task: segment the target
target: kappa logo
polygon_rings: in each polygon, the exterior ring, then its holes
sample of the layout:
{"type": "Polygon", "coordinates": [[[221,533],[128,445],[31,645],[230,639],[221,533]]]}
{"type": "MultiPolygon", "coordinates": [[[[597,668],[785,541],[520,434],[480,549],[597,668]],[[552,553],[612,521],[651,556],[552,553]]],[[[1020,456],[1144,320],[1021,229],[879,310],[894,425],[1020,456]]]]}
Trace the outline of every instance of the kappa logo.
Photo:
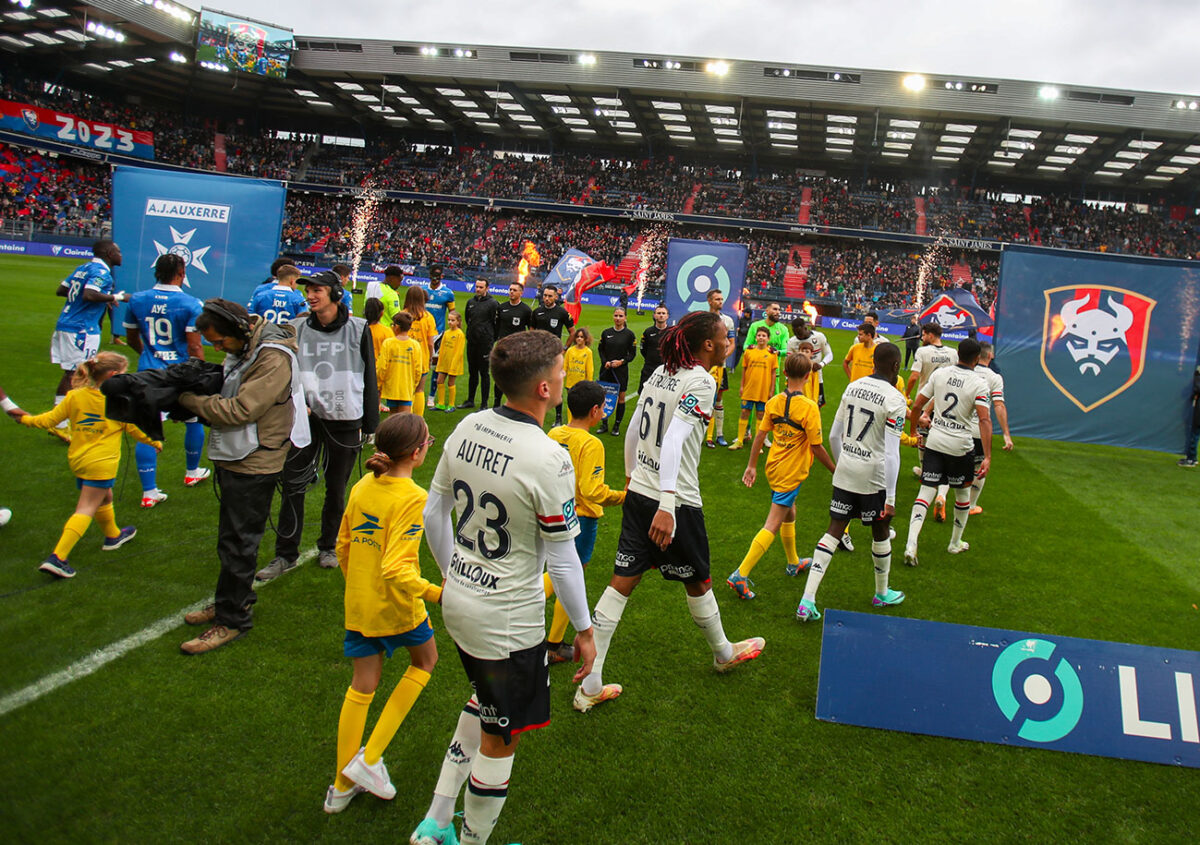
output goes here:
{"type": "Polygon", "coordinates": [[[1078,674],[1066,659],[1060,658],[1051,673],[1058,682],[1061,691],[1056,694],[1054,686],[1046,675],[1036,669],[1025,676],[1021,684],[1022,694],[1030,703],[1023,707],[1013,690],[1013,681],[1023,663],[1036,660],[1048,665],[1056,647],[1054,643],[1040,639],[1026,639],[1011,643],[997,658],[992,670],[992,690],[995,701],[1001,712],[1008,721],[1015,722],[1023,709],[1029,713],[1021,722],[1017,736],[1031,742],[1047,743],[1059,740],[1068,735],[1077,726],[1083,711],[1084,696],[1078,674]],[[1054,710],[1056,704],[1057,710],[1047,715],[1044,710],[1054,710]]]}
{"type": "Polygon", "coordinates": [[[32,132],[37,130],[40,124],[40,120],[36,109],[26,108],[21,111],[23,121],[28,129],[32,132]]]}
{"type": "Polygon", "coordinates": [[[375,531],[382,530],[382,527],[379,521],[379,517],[364,512],[362,515],[364,521],[353,529],[353,531],[372,536],[375,531]]]}
{"type": "Polygon", "coordinates": [[[732,280],[727,270],[721,265],[718,257],[710,254],[701,253],[692,256],[682,263],[677,272],[674,281],[676,292],[688,311],[708,311],[707,295],[713,290],[718,290],[728,300],[732,291],[732,280]]]}
{"type": "Polygon", "coordinates": [[[1082,411],[1086,413],[1110,400],[1137,382],[1144,369],[1151,315],[1157,301],[1122,288],[1103,286],[1080,287],[1066,286],[1044,291],[1045,311],[1041,355],[1042,368],[1051,382],[1082,411]]]}
{"type": "Polygon", "coordinates": [[[89,413],[85,413],[81,419],[76,422],[76,426],[81,427],[90,427],[98,424],[102,422],[103,416],[99,414],[89,413]]]}
{"type": "Polygon", "coordinates": [[[157,240],[153,241],[156,251],[155,262],[150,263],[152,268],[157,261],[157,258],[169,253],[180,256],[183,260],[186,267],[192,267],[208,275],[209,271],[204,262],[204,258],[211,248],[211,245],[193,248],[190,243],[196,231],[194,228],[183,234],[173,226],[168,226],[172,237],[172,242],[169,246],[161,243],[157,240]]]}

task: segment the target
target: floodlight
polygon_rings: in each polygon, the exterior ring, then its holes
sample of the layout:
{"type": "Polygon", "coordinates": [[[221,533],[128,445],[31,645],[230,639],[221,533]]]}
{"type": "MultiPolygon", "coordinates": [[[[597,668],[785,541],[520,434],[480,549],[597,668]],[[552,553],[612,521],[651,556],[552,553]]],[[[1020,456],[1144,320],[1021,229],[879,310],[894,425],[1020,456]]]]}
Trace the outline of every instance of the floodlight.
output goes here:
{"type": "Polygon", "coordinates": [[[903,78],[903,86],[908,90],[914,92],[918,92],[924,89],[926,83],[925,76],[918,74],[909,74],[903,78]]]}

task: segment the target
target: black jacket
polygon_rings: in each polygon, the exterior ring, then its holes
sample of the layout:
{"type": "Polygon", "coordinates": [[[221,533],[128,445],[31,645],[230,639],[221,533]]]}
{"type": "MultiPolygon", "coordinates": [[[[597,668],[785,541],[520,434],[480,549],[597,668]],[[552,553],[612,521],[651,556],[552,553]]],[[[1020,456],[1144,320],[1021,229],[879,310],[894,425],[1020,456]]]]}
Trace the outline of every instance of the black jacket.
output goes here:
{"type": "Polygon", "coordinates": [[[514,304],[506,300],[500,303],[496,315],[496,340],[501,339],[511,334],[529,329],[532,321],[532,311],[528,305],[522,301],[514,304]]]}
{"type": "Polygon", "coordinates": [[[475,296],[469,299],[465,307],[466,329],[465,333],[468,340],[474,342],[491,342],[495,340],[496,324],[496,315],[500,304],[488,294],[483,296],[475,296]]]}
{"type": "Polygon", "coordinates": [[[661,356],[659,346],[661,333],[666,329],[660,329],[653,324],[643,331],[640,347],[641,353],[644,359],[643,372],[647,377],[661,364],[661,356]]]}
{"type": "Polygon", "coordinates": [[[532,312],[532,328],[547,331],[561,339],[563,331],[572,328],[574,323],[566,309],[561,305],[557,304],[549,308],[542,304],[532,312]]]}
{"type": "Polygon", "coordinates": [[[185,362],[173,364],[164,369],[151,369],[111,376],[101,384],[100,389],[106,398],[105,415],[114,421],[134,423],[152,439],[161,441],[163,437],[162,413],[166,413],[174,420],[181,421],[193,418],[195,414],[178,404],[178,396],[186,391],[206,396],[220,393],[224,380],[223,365],[192,358],[185,362]]]}

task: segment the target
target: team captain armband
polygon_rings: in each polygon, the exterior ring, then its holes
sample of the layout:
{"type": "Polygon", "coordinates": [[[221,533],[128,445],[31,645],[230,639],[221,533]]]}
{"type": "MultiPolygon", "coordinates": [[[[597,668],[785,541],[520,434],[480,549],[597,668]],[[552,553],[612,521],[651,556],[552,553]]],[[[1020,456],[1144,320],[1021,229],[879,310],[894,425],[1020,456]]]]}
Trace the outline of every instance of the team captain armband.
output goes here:
{"type": "Polygon", "coordinates": [[[544,533],[553,534],[570,531],[578,522],[573,499],[563,503],[562,513],[545,516],[537,513],[537,519],[539,526],[544,533]]]}
{"type": "Polygon", "coordinates": [[[905,426],[905,417],[902,415],[898,415],[894,417],[888,416],[886,424],[886,429],[902,434],[905,426]]]}
{"type": "Polygon", "coordinates": [[[678,408],[681,413],[686,416],[693,416],[706,423],[710,418],[712,414],[706,414],[701,407],[701,399],[696,395],[689,393],[685,393],[680,396],[678,408]]]}

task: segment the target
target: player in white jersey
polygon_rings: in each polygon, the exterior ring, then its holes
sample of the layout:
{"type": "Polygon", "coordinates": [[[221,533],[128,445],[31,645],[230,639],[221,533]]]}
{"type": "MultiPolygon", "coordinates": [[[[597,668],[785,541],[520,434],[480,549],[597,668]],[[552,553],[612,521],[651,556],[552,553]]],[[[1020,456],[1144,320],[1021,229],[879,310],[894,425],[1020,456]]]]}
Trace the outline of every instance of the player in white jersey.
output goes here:
{"type": "Polygon", "coordinates": [[[904,428],[906,401],[895,385],[900,368],[901,354],[898,345],[881,343],[874,346],[874,372],[848,385],[842,396],[830,433],[830,452],[836,461],[828,529],[818,542],[812,558],[806,561],[808,572],[804,595],[796,610],[797,620],[808,621],[820,619],[821,615],[815,604],[816,593],[836,549],[850,522],[856,518],[871,528],[875,591],[872,601],[874,608],[898,605],[904,601],[905,593],[889,588],[891,556],[890,522],[894,512],[895,490],[900,464],[900,437],[904,428]]]}
{"type": "MultiPolygon", "coordinates": [[[[1003,377],[989,366],[994,357],[994,349],[991,343],[980,342],[980,355],[975,370],[984,380],[988,388],[988,407],[994,411],[1002,433],[1004,442],[1003,451],[1011,451],[1014,446],[1009,429],[1006,404],[1004,396],[1004,384],[1003,377]]],[[[982,509],[976,503],[986,481],[986,476],[977,476],[972,485],[969,515],[973,516],[982,513],[982,509]]],[[[976,461],[982,460],[982,447],[980,433],[977,419],[972,419],[973,436],[978,444],[976,450],[976,461]]]]}
{"type": "MultiPolygon", "coordinates": [[[[958,361],[956,351],[943,345],[941,340],[942,328],[935,321],[922,325],[921,332],[922,346],[916,351],[906,388],[906,395],[913,396],[914,385],[920,391],[935,371],[946,366],[954,366],[958,361]]],[[[943,521],[945,517],[945,491],[939,489],[937,497],[934,502],[934,516],[937,521],[943,521]]],[[[909,433],[924,437],[929,433],[926,429],[919,429],[915,420],[910,425],[909,433]]],[[[920,477],[920,466],[913,466],[914,477],[920,477]]],[[[924,447],[919,446],[919,458],[923,461],[924,447]]]]}
{"type": "Polygon", "coordinates": [[[458,794],[470,778],[464,802],[463,843],[486,843],[504,803],[519,734],[549,723],[549,679],[545,641],[543,563],[576,631],[575,654],[582,663],[575,680],[580,680],[591,670],[595,649],[581,565],[573,540],[579,530],[574,505],[575,474],[568,452],[541,430],[546,412],[561,398],[564,376],[561,342],[547,331],[516,332],[495,344],[490,357],[492,375],[507,404],[467,416],[448,438],[431,485],[425,512],[426,539],[445,577],[442,600],[444,625],[454,640],[473,692],[463,711],[445,757],[430,809],[409,840],[413,843],[455,842],[452,821],[458,794]]]}
{"type": "Polygon", "coordinates": [[[789,339],[787,349],[787,355],[799,351],[799,344],[803,341],[809,341],[813,347],[813,370],[817,372],[819,385],[817,405],[822,408],[826,402],[824,389],[823,370],[833,359],[833,353],[826,337],[823,333],[813,328],[804,317],[799,317],[793,324],[793,338],[789,339]]]}
{"type": "Polygon", "coordinates": [[[646,571],[657,568],[664,579],[683,582],[690,614],[708,640],[717,671],[723,672],[760,655],[765,642],[757,636],[731,645],[724,632],[716,599],[711,589],[709,548],[698,481],[698,461],[707,423],[713,411],[717,385],[707,372],[724,360],[728,348],[725,323],[712,312],[691,312],[660,335],[661,363],[639,393],[637,411],[625,438],[625,465],[628,482],[613,577],[595,607],[593,616],[597,654],[592,670],[577,691],[572,705],[583,713],[621,693],[619,684],[603,684],[602,669],[612,638],[628,600],[646,571]]]}
{"type": "Polygon", "coordinates": [[[974,371],[981,351],[979,343],[969,338],[960,342],[958,349],[959,363],[953,367],[944,367],[935,372],[918,394],[910,412],[911,418],[919,418],[928,404],[933,410],[924,414],[929,421],[922,466],[922,484],[912,510],[905,552],[905,564],[917,566],[918,539],[930,504],[939,485],[944,483],[956,489],[953,528],[948,552],[957,554],[970,548],[961,538],[969,515],[972,482],[976,477],[986,477],[990,464],[992,427],[987,405],[988,389],[983,378],[974,371]],[[971,421],[977,418],[980,438],[972,438],[971,421]],[[975,452],[978,447],[983,458],[977,462],[975,452]]]}

